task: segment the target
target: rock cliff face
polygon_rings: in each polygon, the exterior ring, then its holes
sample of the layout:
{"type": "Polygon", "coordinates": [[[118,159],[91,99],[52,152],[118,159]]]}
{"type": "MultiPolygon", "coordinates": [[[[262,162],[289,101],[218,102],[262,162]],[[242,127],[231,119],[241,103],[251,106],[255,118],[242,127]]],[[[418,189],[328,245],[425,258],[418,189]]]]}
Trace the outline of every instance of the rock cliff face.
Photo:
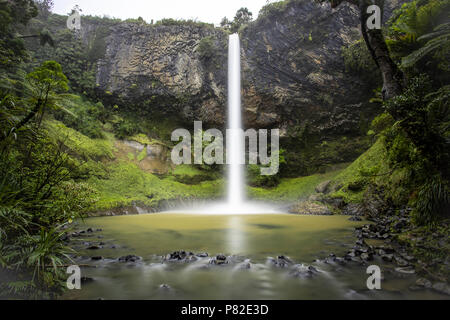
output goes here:
{"type": "MultiPolygon", "coordinates": [[[[370,93],[358,76],[346,74],[340,49],[360,37],[358,27],[359,18],[356,9],[344,3],[336,9],[331,9],[329,4],[308,0],[291,0],[267,10],[255,21],[241,31],[243,75],[243,103],[247,127],[281,127],[283,135],[288,135],[290,128],[307,124],[311,131],[319,135],[347,134],[358,130],[361,112],[370,112],[370,106],[365,102],[370,93]]],[[[173,25],[140,25],[132,23],[121,23],[111,28],[104,57],[98,64],[97,82],[100,90],[109,94],[117,101],[164,114],[179,116],[187,122],[201,120],[211,125],[220,126],[226,119],[227,35],[223,30],[206,25],[187,24],[173,25]]]]}
{"type": "Polygon", "coordinates": [[[223,121],[222,115],[225,98],[226,65],[225,54],[221,52],[226,44],[227,36],[223,31],[208,26],[194,25],[169,25],[153,26],[124,23],[114,27],[108,41],[105,57],[99,63],[97,81],[101,89],[109,92],[118,97],[126,103],[133,103],[168,114],[173,113],[181,116],[186,120],[200,119],[206,122],[215,123],[223,121]],[[204,38],[211,40],[211,57],[202,59],[199,45],[204,38]]]}

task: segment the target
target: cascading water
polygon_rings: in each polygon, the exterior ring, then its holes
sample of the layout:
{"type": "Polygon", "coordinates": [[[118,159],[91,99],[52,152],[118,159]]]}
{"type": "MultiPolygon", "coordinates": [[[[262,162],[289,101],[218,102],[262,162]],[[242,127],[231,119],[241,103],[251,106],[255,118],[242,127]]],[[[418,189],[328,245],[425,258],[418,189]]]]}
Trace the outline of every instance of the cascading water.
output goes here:
{"type": "Polygon", "coordinates": [[[243,164],[245,160],[243,136],[241,134],[242,125],[241,108],[241,78],[240,45],[238,34],[233,34],[229,36],[228,65],[228,123],[227,146],[227,158],[229,166],[228,171],[228,186],[227,191],[228,199],[228,204],[230,208],[238,208],[244,203],[244,183],[243,164]]]}
{"type": "MultiPolygon", "coordinates": [[[[233,34],[229,36],[228,63],[228,118],[227,141],[226,151],[228,167],[227,198],[226,202],[214,203],[201,207],[195,206],[190,209],[174,210],[178,213],[195,213],[218,214],[253,214],[274,213],[281,212],[272,206],[256,202],[251,202],[246,199],[245,192],[244,163],[245,165],[245,142],[243,132],[241,102],[241,72],[240,49],[240,42],[238,34],[233,34]]],[[[236,220],[233,226],[234,230],[238,230],[236,220]]],[[[235,233],[232,238],[237,238],[235,233]]]]}

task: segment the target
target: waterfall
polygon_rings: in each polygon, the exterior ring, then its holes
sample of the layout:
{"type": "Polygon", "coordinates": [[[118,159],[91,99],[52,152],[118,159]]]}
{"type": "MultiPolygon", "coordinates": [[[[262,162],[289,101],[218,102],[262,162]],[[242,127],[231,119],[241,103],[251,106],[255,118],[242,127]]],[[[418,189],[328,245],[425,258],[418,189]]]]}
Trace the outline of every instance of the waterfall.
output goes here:
{"type": "MultiPolygon", "coordinates": [[[[240,42],[238,34],[233,34],[229,36],[228,62],[228,116],[227,143],[226,149],[228,169],[227,184],[227,197],[226,201],[220,202],[212,202],[209,204],[201,206],[195,206],[190,209],[183,208],[174,212],[181,213],[231,214],[251,214],[274,213],[280,212],[272,206],[258,202],[248,201],[245,196],[245,180],[244,176],[245,154],[245,141],[243,133],[241,102],[241,72],[240,49],[240,42]]],[[[235,225],[230,229],[235,231],[232,238],[240,237],[237,233],[238,228],[235,225]]],[[[240,220],[235,220],[236,224],[240,220]]]]}
{"type": "Polygon", "coordinates": [[[244,139],[242,134],[241,97],[241,73],[240,50],[239,34],[231,34],[229,38],[228,63],[228,125],[227,144],[228,176],[228,186],[227,190],[228,204],[231,207],[238,208],[244,201],[245,188],[243,166],[245,160],[244,139]]]}

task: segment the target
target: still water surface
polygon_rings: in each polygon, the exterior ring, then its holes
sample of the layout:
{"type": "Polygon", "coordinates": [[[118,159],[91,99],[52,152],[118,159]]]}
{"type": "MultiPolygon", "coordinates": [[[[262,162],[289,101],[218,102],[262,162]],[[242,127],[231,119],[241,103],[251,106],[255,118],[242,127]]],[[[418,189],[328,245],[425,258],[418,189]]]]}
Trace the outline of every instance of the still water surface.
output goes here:
{"type": "Polygon", "coordinates": [[[96,244],[102,242],[100,250],[81,250],[83,256],[76,259],[77,264],[94,264],[97,268],[82,268],[82,275],[93,278],[93,282],[83,284],[82,289],[69,291],[63,298],[68,299],[279,299],[421,299],[444,298],[430,291],[413,291],[408,289],[415,281],[415,276],[399,277],[380,261],[373,261],[385,270],[382,290],[368,291],[366,285],[366,266],[328,264],[312,261],[325,258],[332,252],[338,256],[343,256],[354,244],[353,228],[364,222],[350,222],[346,216],[307,216],[283,214],[245,215],[160,214],[91,218],[86,220],[82,227],[102,228],[101,232],[95,232],[88,238],[78,240],[80,249],[85,247],[84,241],[96,244]],[[202,258],[192,263],[162,263],[163,257],[176,250],[184,250],[196,253],[206,252],[210,255],[224,254],[233,257],[230,264],[219,266],[209,264],[210,258],[202,258]],[[320,272],[311,278],[293,277],[291,268],[277,268],[268,262],[268,257],[287,256],[296,264],[312,265],[320,272]],[[119,263],[116,258],[130,254],[140,255],[143,259],[140,263],[119,263]],[[90,256],[102,256],[104,260],[92,261],[90,256]],[[161,288],[162,283],[168,285],[171,289],[161,288]]]}

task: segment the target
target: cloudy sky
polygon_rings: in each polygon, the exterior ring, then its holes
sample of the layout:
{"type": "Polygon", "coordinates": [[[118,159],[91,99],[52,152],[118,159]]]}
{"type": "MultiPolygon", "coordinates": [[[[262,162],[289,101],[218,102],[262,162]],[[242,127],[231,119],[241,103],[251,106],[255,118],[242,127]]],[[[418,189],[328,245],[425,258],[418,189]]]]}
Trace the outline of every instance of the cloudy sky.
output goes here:
{"type": "MultiPolygon", "coordinates": [[[[186,19],[195,19],[199,21],[219,24],[222,18],[226,15],[231,20],[239,8],[246,7],[253,13],[253,17],[256,18],[259,11],[268,1],[266,0],[54,0],[54,4],[53,12],[66,15],[77,4],[82,10],[82,15],[93,15],[101,16],[105,15],[112,17],[124,19],[131,18],[143,17],[147,22],[160,20],[163,18],[186,19]]],[[[270,2],[276,2],[276,0],[269,0],[270,2]]]]}

